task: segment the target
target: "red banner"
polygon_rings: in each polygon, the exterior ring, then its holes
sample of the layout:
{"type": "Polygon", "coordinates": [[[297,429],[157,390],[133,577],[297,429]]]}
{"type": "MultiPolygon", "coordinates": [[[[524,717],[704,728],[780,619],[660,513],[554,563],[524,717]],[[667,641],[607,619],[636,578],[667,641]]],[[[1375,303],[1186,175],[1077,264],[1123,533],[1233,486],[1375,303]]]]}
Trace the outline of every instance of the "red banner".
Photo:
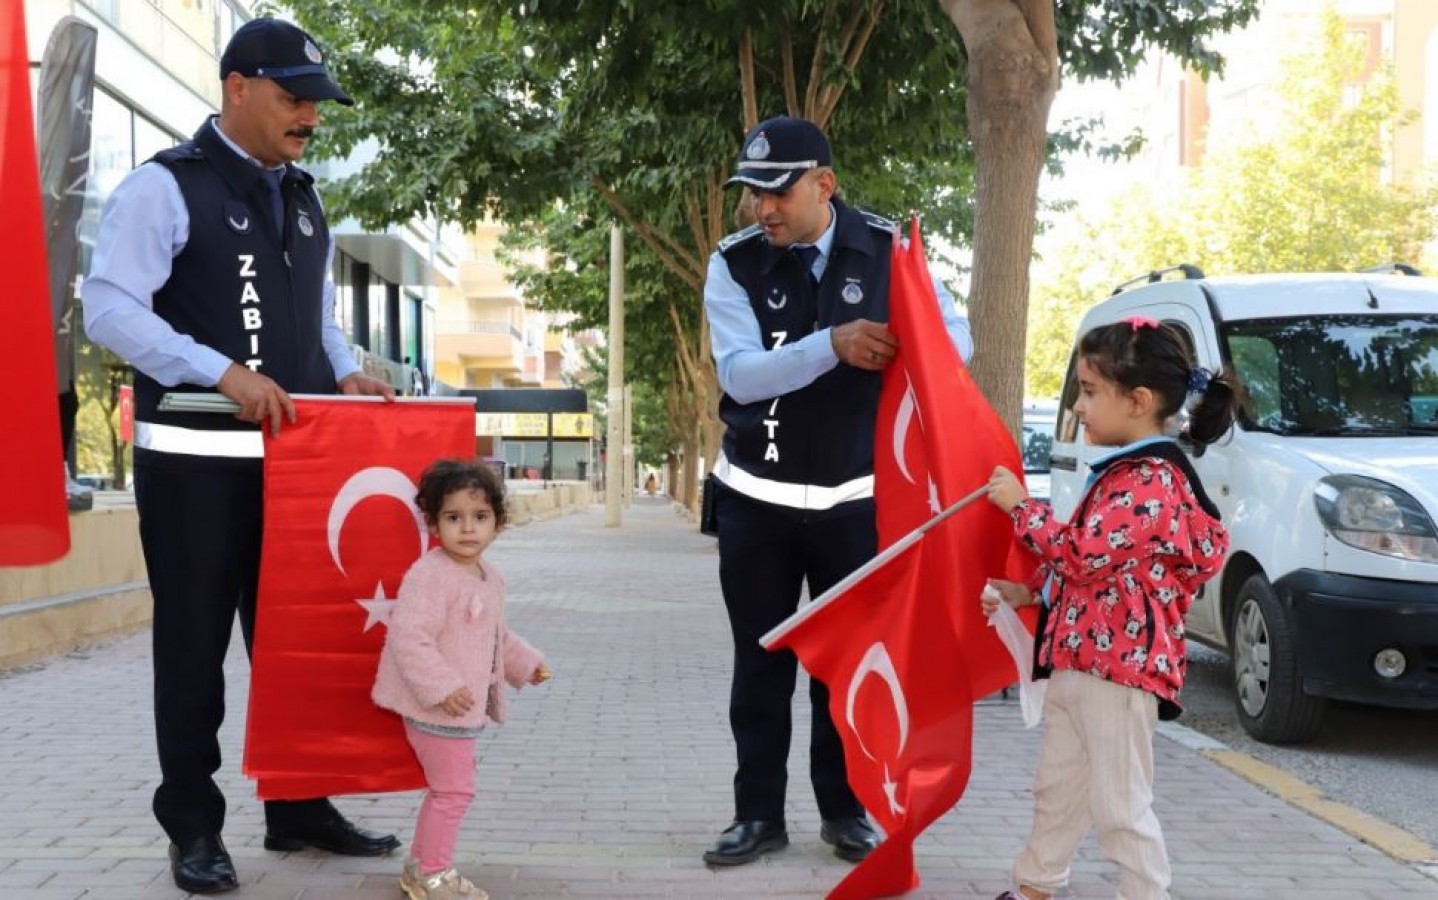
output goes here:
{"type": "Polygon", "coordinates": [[[765,647],[791,647],[809,672],[831,688],[831,714],[843,741],[850,785],[888,838],[829,893],[829,900],[865,900],[905,893],[920,884],[911,846],[920,832],[961,798],[971,770],[972,700],[1017,680],[1013,662],[982,616],[978,597],[988,577],[1005,575],[1013,541],[1009,520],[981,494],[995,465],[1022,471],[1017,446],[960,361],[941,319],[915,222],[909,246],[895,245],[892,262],[889,327],[899,339],[899,353],[885,371],[875,443],[875,484],[881,551],[878,557],[765,638],[765,647]]]}
{"type": "Polygon", "coordinates": [[[425,784],[398,716],[374,706],[370,698],[387,619],[404,572],[429,546],[431,540],[413,501],[420,473],[437,458],[474,456],[474,412],[470,404],[416,401],[374,402],[333,398],[295,400],[299,419],[274,439],[265,438],[265,522],[244,767],[245,774],[257,780],[260,799],[301,799],[339,794],[410,790],[425,784]]]}
{"type": "Polygon", "coordinates": [[[0,566],[38,565],[52,562],[67,554],[70,545],[48,273],[44,235],[23,3],[19,0],[0,0],[0,121],[4,136],[0,141],[0,235],[0,271],[5,272],[5,288],[0,294],[0,380],[7,392],[7,423],[0,448],[0,498],[0,566]]]}

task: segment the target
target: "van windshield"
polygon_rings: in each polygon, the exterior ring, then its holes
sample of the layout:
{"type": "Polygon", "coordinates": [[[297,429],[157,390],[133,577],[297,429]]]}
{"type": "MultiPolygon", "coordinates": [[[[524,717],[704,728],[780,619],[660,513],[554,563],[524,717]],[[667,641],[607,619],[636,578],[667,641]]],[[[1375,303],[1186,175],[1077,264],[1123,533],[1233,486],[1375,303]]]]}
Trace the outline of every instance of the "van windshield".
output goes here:
{"type": "Polygon", "coordinates": [[[1381,435],[1438,433],[1438,316],[1341,316],[1230,321],[1224,325],[1224,336],[1240,389],[1240,421],[1246,428],[1286,435],[1381,435]]]}

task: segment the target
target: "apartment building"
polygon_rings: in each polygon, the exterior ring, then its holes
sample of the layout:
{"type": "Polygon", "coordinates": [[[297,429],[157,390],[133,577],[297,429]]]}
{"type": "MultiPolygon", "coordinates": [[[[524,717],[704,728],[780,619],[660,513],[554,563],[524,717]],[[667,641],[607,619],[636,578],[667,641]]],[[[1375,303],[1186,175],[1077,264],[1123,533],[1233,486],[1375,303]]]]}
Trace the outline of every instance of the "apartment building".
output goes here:
{"type": "Polygon", "coordinates": [[[1395,131],[1383,177],[1407,183],[1422,179],[1438,160],[1438,4],[1429,0],[1266,0],[1259,18],[1248,27],[1213,41],[1228,63],[1224,75],[1206,81],[1167,58],[1150,63],[1124,90],[1115,119],[1143,128],[1147,146],[1137,162],[1144,176],[1162,182],[1178,168],[1201,166],[1208,150],[1226,146],[1264,132],[1286,114],[1277,93],[1283,62],[1317,38],[1322,16],[1330,8],[1340,16],[1351,39],[1366,50],[1365,76],[1391,63],[1402,105],[1416,117],[1395,131]]]}

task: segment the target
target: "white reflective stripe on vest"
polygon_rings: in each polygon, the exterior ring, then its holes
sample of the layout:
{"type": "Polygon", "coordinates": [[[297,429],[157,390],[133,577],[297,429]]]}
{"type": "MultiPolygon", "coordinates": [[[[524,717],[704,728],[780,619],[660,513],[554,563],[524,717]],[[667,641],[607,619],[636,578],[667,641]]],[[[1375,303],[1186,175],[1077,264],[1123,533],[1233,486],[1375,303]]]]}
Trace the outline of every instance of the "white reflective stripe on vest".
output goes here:
{"type": "Polygon", "coordinates": [[[716,478],[735,491],[751,498],[774,504],[801,509],[820,511],[830,509],[844,502],[872,497],[874,480],[871,474],[831,487],[788,483],[758,477],[730,463],[721,451],[714,465],[713,473],[716,478]]]}
{"type": "Polygon", "coordinates": [[[137,421],[134,425],[134,446],[154,451],[203,456],[241,458],[263,458],[263,435],[257,430],[203,430],[137,421]]]}

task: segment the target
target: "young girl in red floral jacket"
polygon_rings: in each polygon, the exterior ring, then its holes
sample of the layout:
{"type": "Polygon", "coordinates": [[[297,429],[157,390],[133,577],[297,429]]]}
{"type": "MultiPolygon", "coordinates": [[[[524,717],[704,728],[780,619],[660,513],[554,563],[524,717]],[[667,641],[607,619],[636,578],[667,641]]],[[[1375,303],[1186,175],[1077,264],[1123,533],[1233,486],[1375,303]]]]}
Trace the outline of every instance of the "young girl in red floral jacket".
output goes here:
{"type": "Polygon", "coordinates": [[[1185,411],[1187,438],[1197,444],[1212,443],[1232,427],[1235,399],[1231,384],[1191,365],[1187,341],[1173,327],[1137,317],[1090,331],[1080,340],[1077,369],[1080,394],[1072,409],[1085,426],[1088,442],[1119,448],[1091,461],[1092,479],[1068,524],[1054,518],[1049,506],[1033,502],[1013,473],[999,466],[990,479],[987,498],[1012,516],[1016,536],[1041,561],[1030,585],[1000,584],[1001,595],[1011,605],[1040,602],[1035,676],[1051,678],[1046,693],[1041,758],[1034,786],[1034,818],[1030,836],[1011,873],[1015,886],[998,900],[1045,900],[1068,885],[1070,860],[1091,824],[1097,832],[1101,851],[1121,868],[1118,896],[1127,900],[1166,899],[1172,875],[1161,830],[1153,810],[1153,738],[1157,720],[1176,718],[1185,669],[1184,620],[1196,588],[1219,571],[1229,538],[1184,451],[1164,431],[1167,421],[1185,411]]]}
{"type": "Polygon", "coordinates": [[[439,460],[424,471],[415,501],[439,545],[418,559],[402,579],[371,696],[376,705],[402,715],[406,734],[423,770],[428,790],[420,808],[410,855],[404,863],[399,887],[410,900],[486,900],[488,895],[453,868],[453,855],[461,822],[475,794],[476,739],[488,722],[504,723],[508,709],[503,687],[541,684],[551,676],[539,652],[507,628],[504,611],[504,582],[498,571],[481,556],[505,524],[504,484],[490,466],[468,461],[439,460]]]}

